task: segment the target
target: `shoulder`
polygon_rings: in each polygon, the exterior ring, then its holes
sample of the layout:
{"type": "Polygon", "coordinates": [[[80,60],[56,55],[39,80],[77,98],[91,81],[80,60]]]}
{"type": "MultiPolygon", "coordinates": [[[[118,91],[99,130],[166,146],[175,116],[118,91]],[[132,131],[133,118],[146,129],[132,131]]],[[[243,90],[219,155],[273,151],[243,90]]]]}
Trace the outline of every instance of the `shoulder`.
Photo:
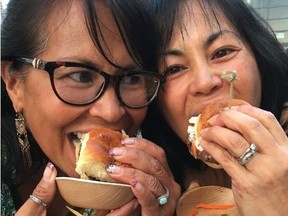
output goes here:
{"type": "Polygon", "coordinates": [[[2,117],[2,122],[3,122],[1,129],[1,171],[2,175],[3,173],[5,174],[4,179],[9,181],[18,161],[19,161],[20,154],[19,149],[15,126],[14,119],[8,116],[6,116],[2,117]]]}
{"type": "Polygon", "coordinates": [[[1,185],[1,215],[13,215],[17,212],[16,211],[13,199],[9,188],[6,184],[2,182],[1,185]]]}

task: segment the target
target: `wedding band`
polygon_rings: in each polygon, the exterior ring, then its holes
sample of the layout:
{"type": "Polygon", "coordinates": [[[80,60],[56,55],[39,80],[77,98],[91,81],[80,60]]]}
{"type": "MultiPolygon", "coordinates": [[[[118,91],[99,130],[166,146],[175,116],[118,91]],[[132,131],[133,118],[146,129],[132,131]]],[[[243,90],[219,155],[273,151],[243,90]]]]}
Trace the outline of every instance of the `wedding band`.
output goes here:
{"type": "Polygon", "coordinates": [[[256,145],[252,143],[248,149],[238,158],[238,160],[241,165],[245,165],[253,159],[256,154],[256,145]]]}
{"type": "Polygon", "coordinates": [[[166,193],[165,194],[158,197],[157,200],[157,201],[159,205],[163,205],[167,203],[168,201],[169,196],[169,192],[168,188],[164,186],[166,190],[166,193]]]}
{"type": "Polygon", "coordinates": [[[34,202],[43,206],[47,208],[48,206],[49,205],[45,203],[38,198],[33,195],[30,195],[30,199],[34,201],[34,202]]]}

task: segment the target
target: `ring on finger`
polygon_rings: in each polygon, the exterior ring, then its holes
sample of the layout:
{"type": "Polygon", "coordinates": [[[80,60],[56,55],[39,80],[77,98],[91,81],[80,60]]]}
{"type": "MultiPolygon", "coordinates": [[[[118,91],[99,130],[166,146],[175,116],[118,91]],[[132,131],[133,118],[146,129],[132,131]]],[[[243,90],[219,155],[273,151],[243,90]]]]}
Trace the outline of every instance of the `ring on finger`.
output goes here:
{"type": "Polygon", "coordinates": [[[47,208],[48,206],[48,204],[47,204],[35,196],[31,194],[30,197],[30,199],[36,203],[41,205],[47,208]]]}
{"type": "Polygon", "coordinates": [[[245,165],[252,160],[255,156],[257,152],[256,151],[256,146],[253,142],[252,145],[251,143],[249,147],[239,158],[238,156],[238,160],[241,165],[245,165]]]}
{"type": "Polygon", "coordinates": [[[166,191],[166,193],[165,194],[158,197],[157,200],[157,201],[159,205],[163,205],[167,203],[169,198],[169,193],[170,195],[169,190],[168,188],[164,186],[166,191]]]}

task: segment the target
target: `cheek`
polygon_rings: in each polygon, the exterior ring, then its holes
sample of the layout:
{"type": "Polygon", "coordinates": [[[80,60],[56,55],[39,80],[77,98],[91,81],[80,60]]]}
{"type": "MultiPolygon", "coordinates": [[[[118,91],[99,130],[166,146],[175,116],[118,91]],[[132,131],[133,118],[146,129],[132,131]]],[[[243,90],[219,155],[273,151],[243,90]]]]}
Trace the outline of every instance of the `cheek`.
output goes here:
{"type": "Polygon", "coordinates": [[[251,104],[257,107],[261,106],[260,105],[261,97],[261,91],[262,87],[261,83],[260,74],[259,70],[256,64],[256,62],[253,71],[255,72],[251,74],[252,86],[252,92],[253,92],[252,96],[251,101],[254,101],[251,104]]]}
{"type": "Polygon", "coordinates": [[[37,142],[42,150],[52,162],[69,175],[75,176],[75,151],[74,147],[70,142],[68,138],[68,133],[67,128],[76,120],[74,119],[82,114],[77,111],[70,108],[62,103],[52,98],[41,99],[33,106],[27,107],[27,111],[26,115],[28,120],[28,126],[34,137],[37,142]]]}
{"type": "Polygon", "coordinates": [[[130,116],[131,120],[131,126],[129,127],[129,131],[124,131],[127,133],[131,136],[133,136],[135,135],[137,130],[140,128],[141,124],[146,116],[147,110],[147,106],[146,108],[138,109],[126,109],[127,114],[129,114],[126,116],[130,116]]]}
{"type": "Polygon", "coordinates": [[[27,119],[26,123],[32,134],[43,150],[48,156],[52,154],[57,151],[59,152],[63,142],[64,137],[63,135],[63,131],[66,125],[73,121],[77,115],[73,110],[64,104],[56,97],[51,88],[50,83],[43,82],[38,84],[30,82],[30,85],[26,86],[24,98],[24,110],[25,118],[27,119]],[[50,147],[53,145],[53,148],[50,147]]]}
{"type": "Polygon", "coordinates": [[[261,99],[261,83],[259,70],[255,61],[253,58],[249,58],[254,60],[247,61],[244,63],[243,61],[244,68],[242,65],[241,69],[241,73],[239,73],[239,82],[235,84],[236,91],[241,99],[245,100],[254,106],[259,107],[261,99]]]}
{"type": "Polygon", "coordinates": [[[185,141],[187,132],[186,133],[187,125],[187,116],[186,109],[187,111],[187,106],[184,93],[178,95],[168,94],[168,92],[164,93],[162,92],[159,96],[158,104],[161,111],[164,117],[169,125],[178,136],[179,137],[184,141],[185,141]]]}
{"type": "Polygon", "coordinates": [[[62,133],[66,125],[73,121],[77,115],[70,109],[72,108],[68,109],[62,104],[55,105],[58,104],[52,101],[54,100],[49,100],[49,106],[47,106],[47,102],[42,99],[38,101],[40,102],[34,104],[34,105],[26,108],[25,114],[28,120],[27,124],[33,135],[42,148],[43,143],[47,143],[47,140],[49,140],[49,146],[52,142],[56,146],[60,146],[63,138],[62,133]]]}
{"type": "Polygon", "coordinates": [[[26,86],[25,91],[25,103],[24,110],[27,117],[31,123],[28,122],[30,128],[37,126],[39,130],[46,128],[57,128],[61,125],[65,125],[68,120],[70,114],[72,117],[71,109],[58,99],[54,93],[51,87],[50,81],[47,79],[39,79],[37,80],[30,79],[26,86]],[[41,82],[38,81],[41,80],[41,82]]]}
{"type": "Polygon", "coordinates": [[[175,102],[174,97],[168,92],[164,92],[166,93],[161,92],[159,95],[158,101],[158,105],[160,109],[162,114],[168,122],[172,122],[174,121],[173,116],[174,113],[178,111],[176,110],[180,107],[178,106],[180,105],[174,106],[175,102]],[[173,108],[174,107],[174,110],[173,108]]]}

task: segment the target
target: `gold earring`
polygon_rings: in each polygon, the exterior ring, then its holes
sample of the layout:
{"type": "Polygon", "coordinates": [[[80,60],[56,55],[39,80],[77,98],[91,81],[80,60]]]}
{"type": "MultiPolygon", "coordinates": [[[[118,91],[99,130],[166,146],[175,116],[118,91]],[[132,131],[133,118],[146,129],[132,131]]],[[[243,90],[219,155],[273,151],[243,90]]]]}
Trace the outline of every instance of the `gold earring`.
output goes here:
{"type": "Polygon", "coordinates": [[[22,114],[17,112],[16,113],[15,123],[16,125],[17,135],[19,144],[22,154],[24,162],[24,165],[29,168],[32,166],[32,162],[30,150],[30,146],[27,135],[24,118],[22,114]]]}

